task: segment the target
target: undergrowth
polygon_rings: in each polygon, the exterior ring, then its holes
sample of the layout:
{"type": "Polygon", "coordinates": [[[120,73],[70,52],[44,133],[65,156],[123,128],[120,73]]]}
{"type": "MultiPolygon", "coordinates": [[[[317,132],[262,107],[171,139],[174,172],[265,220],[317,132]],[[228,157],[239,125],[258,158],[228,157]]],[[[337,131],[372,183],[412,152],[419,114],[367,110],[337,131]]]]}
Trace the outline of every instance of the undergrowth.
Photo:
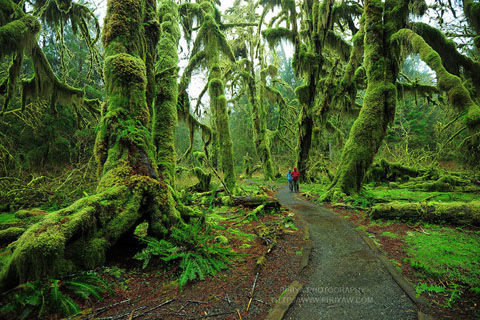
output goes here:
{"type": "Polygon", "coordinates": [[[419,277],[428,280],[433,280],[435,284],[421,283],[417,286],[417,293],[425,292],[430,293],[440,294],[444,296],[442,307],[451,307],[454,302],[467,290],[480,294],[480,232],[457,229],[453,229],[445,227],[428,226],[425,232],[407,232],[406,242],[409,246],[407,249],[408,261],[417,272],[419,277]]]}
{"type": "Polygon", "coordinates": [[[195,224],[185,225],[180,228],[173,228],[171,235],[168,240],[164,239],[160,240],[150,237],[139,238],[146,246],[142,251],[136,254],[134,258],[143,262],[143,268],[146,268],[154,257],[158,258],[161,261],[168,263],[174,262],[180,269],[178,283],[180,289],[190,280],[198,279],[202,280],[207,276],[213,275],[223,269],[226,269],[231,263],[231,258],[237,255],[230,248],[224,247],[215,242],[215,235],[212,233],[209,225],[204,226],[200,223],[193,223],[195,224]]]}
{"type": "Polygon", "coordinates": [[[82,310],[74,300],[74,298],[79,298],[85,300],[92,298],[97,300],[101,300],[103,294],[110,291],[107,283],[103,280],[94,272],[86,272],[63,279],[50,279],[41,281],[29,282],[20,285],[4,294],[4,300],[0,309],[0,313],[10,318],[25,319],[34,316],[41,319],[48,314],[60,313],[64,316],[68,316],[76,314],[82,310]]]}

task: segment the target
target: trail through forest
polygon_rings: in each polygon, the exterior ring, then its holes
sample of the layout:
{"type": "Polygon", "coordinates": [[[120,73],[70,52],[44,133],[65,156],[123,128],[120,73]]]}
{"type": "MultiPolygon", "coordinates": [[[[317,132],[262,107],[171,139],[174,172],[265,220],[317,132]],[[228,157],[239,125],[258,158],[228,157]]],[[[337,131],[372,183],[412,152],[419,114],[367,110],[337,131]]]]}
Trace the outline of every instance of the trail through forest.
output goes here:
{"type": "Polygon", "coordinates": [[[280,204],[301,215],[309,229],[313,247],[310,263],[307,272],[307,282],[294,303],[283,319],[416,319],[416,311],[415,306],[393,279],[378,258],[376,253],[366,244],[355,230],[350,226],[348,222],[322,207],[297,198],[286,188],[282,188],[277,194],[280,204]]]}

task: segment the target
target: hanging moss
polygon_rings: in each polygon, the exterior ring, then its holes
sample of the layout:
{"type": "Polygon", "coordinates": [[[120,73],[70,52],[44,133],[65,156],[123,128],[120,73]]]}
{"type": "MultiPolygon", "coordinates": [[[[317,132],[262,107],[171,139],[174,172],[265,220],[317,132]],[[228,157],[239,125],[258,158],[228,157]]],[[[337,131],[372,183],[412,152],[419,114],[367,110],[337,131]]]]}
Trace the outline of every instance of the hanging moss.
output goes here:
{"type": "Polygon", "coordinates": [[[333,31],[329,30],[326,34],[325,44],[326,48],[327,48],[335,52],[339,57],[341,59],[344,61],[349,61],[349,58],[351,50],[352,49],[350,45],[333,31]]]}
{"type": "Polygon", "coordinates": [[[20,7],[15,3],[11,0],[0,0],[0,25],[2,26],[14,20],[21,18],[24,14],[20,7]]]}
{"type": "Polygon", "coordinates": [[[278,28],[269,28],[261,31],[263,36],[267,41],[269,45],[272,49],[283,40],[287,40],[291,42],[293,42],[293,36],[292,31],[286,28],[280,27],[276,27],[278,28]]]}
{"type": "Polygon", "coordinates": [[[440,90],[446,91],[450,102],[457,108],[461,110],[466,109],[467,111],[466,123],[472,130],[477,128],[480,123],[480,108],[472,99],[467,89],[464,87],[460,78],[449,73],[443,65],[440,55],[428,45],[424,39],[411,30],[407,29],[401,29],[393,36],[392,41],[396,41],[399,47],[404,48],[403,57],[408,52],[418,53],[423,61],[436,73],[437,79],[437,84],[440,90]]]}
{"type": "Polygon", "coordinates": [[[35,17],[29,15],[25,15],[19,19],[8,23],[0,27],[0,57],[16,52],[22,52],[26,45],[34,41],[36,36],[39,32],[41,28],[40,24],[35,17]]]}
{"type": "Polygon", "coordinates": [[[475,31],[478,34],[480,34],[480,3],[472,0],[463,0],[463,9],[465,16],[467,19],[470,25],[475,31]]]}

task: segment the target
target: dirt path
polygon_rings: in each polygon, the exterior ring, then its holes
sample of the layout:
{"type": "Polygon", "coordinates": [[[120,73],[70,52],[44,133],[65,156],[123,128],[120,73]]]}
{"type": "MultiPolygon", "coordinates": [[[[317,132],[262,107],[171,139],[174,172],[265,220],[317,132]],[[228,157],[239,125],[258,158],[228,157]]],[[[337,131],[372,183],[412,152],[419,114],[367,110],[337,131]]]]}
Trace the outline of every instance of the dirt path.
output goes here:
{"type": "Polygon", "coordinates": [[[393,279],[379,260],[376,253],[365,243],[354,229],[344,219],[321,207],[304,200],[298,199],[287,188],[283,188],[276,194],[282,205],[302,216],[309,229],[314,248],[312,252],[305,285],[294,303],[286,314],[284,319],[300,320],[305,319],[311,320],[320,319],[417,319],[415,306],[393,279]]]}

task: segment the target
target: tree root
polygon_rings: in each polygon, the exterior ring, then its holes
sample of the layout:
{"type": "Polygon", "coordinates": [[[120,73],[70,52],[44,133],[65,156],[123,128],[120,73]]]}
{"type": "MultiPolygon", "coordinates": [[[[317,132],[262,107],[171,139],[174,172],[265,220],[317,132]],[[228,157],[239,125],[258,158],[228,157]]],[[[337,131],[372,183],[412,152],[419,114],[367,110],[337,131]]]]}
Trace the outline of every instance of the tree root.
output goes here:
{"type": "Polygon", "coordinates": [[[0,273],[0,288],[7,289],[18,284],[47,277],[60,276],[68,274],[80,269],[91,269],[105,262],[106,253],[122,236],[131,235],[138,224],[144,221],[149,222],[149,236],[164,237],[168,234],[168,228],[181,216],[167,216],[161,213],[167,212],[163,208],[168,202],[164,197],[167,191],[161,182],[147,177],[133,176],[127,185],[114,186],[101,193],[81,199],[64,209],[49,214],[41,221],[28,228],[11,247],[14,249],[11,257],[0,273]]]}

